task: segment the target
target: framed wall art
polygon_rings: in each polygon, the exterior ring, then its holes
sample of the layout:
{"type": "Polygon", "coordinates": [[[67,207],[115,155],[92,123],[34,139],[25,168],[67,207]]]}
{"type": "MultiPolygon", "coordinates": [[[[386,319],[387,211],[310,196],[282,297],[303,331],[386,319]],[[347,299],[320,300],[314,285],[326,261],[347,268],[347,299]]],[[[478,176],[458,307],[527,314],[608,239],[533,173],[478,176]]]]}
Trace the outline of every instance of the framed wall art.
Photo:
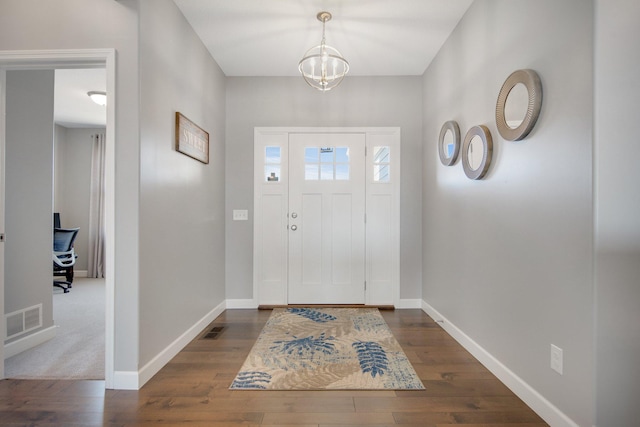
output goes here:
{"type": "Polygon", "coordinates": [[[175,142],[177,151],[204,163],[209,164],[209,134],[186,117],[179,112],[176,112],[176,127],[176,140],[175,142]]]}

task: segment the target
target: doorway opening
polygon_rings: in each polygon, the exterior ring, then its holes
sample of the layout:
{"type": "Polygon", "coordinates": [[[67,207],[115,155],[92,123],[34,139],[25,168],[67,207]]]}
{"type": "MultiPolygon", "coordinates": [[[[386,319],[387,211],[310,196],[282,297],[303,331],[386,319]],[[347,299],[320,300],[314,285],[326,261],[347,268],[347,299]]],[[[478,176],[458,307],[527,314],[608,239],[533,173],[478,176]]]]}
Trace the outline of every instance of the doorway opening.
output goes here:
{"type": "MultiPolygon", "coordinates": [[[[115,277],[114,253],[115,223],[114,219],[115,159],[115,49],[96,49],[94,50],[36,51],[22,51],[0,52],[0,113],[0,151],[2,158],[0,165],[0,234],[5,234],[5,163],[13,160],[5,156],[6,124],[4,117],[6,109],[6,75],[8,70],[45,70],[91,68],[104,68],[106,72],[106,91],[109,101],[106,108],[107,112],[105,147],[105,192],[104,203],[106,208],[105,213],[105,301],[104,306],[105,310],[104,323],[105,337],[104,341],[105,349],[104,372],[105,388],[113,388],[114,366],[114,299],[115,277]]],[[[5,316],[5,265],[0,263],[0,326],[6,331],[5,316]]],[[[4,346],[0,346],[0,360],[5,361],[4,346]]],[[[5,377],[4,362],[0,366],[0,379],[5,377]]],[[[4,259],[4,245],[0,243],[0,259],[4,259]]]]}

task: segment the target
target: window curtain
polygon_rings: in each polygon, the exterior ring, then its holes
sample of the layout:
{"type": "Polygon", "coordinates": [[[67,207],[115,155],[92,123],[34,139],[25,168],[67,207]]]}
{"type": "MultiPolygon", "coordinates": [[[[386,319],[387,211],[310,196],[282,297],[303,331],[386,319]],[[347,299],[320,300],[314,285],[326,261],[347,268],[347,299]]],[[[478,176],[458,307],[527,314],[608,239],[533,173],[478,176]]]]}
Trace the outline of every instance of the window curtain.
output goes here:
{"type": "Polygon", "coordinates": [[[105,153],[105,133],[91,135],[92,143],[91,189],[90,196],[89,230],[88,267],[87,276],[93,278],[104,278],[104,243],[105,235],[104,224],[105,226],[104,185],[105,153]]]}

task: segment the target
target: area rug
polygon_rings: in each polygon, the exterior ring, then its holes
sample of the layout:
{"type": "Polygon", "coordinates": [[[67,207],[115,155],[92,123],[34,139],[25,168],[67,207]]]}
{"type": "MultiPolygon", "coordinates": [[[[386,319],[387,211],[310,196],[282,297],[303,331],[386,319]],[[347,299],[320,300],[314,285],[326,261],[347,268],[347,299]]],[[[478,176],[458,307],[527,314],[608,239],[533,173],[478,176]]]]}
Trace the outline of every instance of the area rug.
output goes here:
{"type": "Polygon", "coordinates": [[[292,390],[409,389],[425,389],[422,383],[378,310],[374,308],[275,308],[240,371],[231,385],[230,389],[292,390]]]}

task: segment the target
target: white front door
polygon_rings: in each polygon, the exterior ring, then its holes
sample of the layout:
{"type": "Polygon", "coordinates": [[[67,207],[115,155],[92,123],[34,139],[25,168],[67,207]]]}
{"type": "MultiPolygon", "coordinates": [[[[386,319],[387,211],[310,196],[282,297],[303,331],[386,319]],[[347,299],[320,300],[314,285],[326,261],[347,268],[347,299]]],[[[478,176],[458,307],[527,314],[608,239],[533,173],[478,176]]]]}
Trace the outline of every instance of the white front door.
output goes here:
{"type": "Polygon", "coordinates": [[[289,138],[289,181],[288,304],[365,304],[365,134],[361,133],[290,133],[289,138]]]}

